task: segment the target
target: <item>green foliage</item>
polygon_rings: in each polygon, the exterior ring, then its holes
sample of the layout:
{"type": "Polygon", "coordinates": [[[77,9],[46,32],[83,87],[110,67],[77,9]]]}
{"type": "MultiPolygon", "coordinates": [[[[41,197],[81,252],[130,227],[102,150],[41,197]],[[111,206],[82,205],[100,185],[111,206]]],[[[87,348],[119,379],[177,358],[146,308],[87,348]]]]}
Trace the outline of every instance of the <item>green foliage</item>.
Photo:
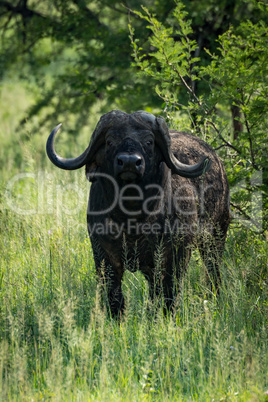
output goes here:
{"type": "MultiPolygon", "coordinates": [[[[264,224],[263,229],[267,229],[267,202],[268,198],[267,173],[268,140],[267,131],[268,107],[268,76],[267,25],[262,21],[256,24],[249,22],[242,23],[236,33],[231,29],[219,38],[219,55],[212,55],[212,62],[207,68],[203,69],[203,77],[207,77],[212,88],[208,103],[215,108],[220,103],[230,104],[238,108],[240,112],[237,119],[244,129],[237,135],[231,136],[226,129],[221,131],[220,138],[224,137],[230,141],[234,154],[229,155],[225,153],[225,157],[230,185],[234,187],[240,182],[244,181],[243,185],[246,189],[238,192],[233,198],[232,202],[239,205],[249,215],[248,209],[253,192],[259,192],[258,197],[263,197],[263,214],[264,224]]],[[[229,144],[224,141],[225,146],[229,144]]],[[[256,220],[261,218],[256,216],[256,220]]]]}
{"type": "Polygon", "coordinates": [[[235,29],[231,28],[218,38],[218,46],[217,53],[213,54],[207,49],[211,61],[205,67],[198,56],[198,43],[191,39],[193,31],[182,2],[176,2],[173,25],[168,27],[160,22],[144,7],[144,14],[136,13],[141,19],[145,19],[152,34],[149,39],[150,47],[153,51],[147,51],[147,45],[139,47],[139,40],[134,38],[134,30],[130,25],[130,35],[135,63],[142,75],[150,77],[157,82],[156,92],[164,101],[164,110],[166,117],[174,128],[185,129],[198,133],[220,151],[225,163],[230,184],[233,192],[232,205],[242,216],[254,230],[265,231],[268,227],[267,201],[268,197],[267,172],[268,139],[267,134],[268,102],[267,92],[268,72],[267,23],[267,8],[263,6],[264,18],[257,23],[243,22],[235,29]],[[221,113],[229,107],[238,114],[233,116],[234,129],[232,129],[230,115],[221,113]],[[234,128],[237,124],[241,125],[239,131],[234,128]],[[203,89],[198,92],[198,87],[203,89]]]}
{"type": "MultiPolygon", "coordinates": [[[[180,17],[180,13],[174,17],[173,12],[176,6],[173,0],[158,1],[154,0],[130,0],[126,2],[119,0],[96,0],[92,1],[82,0],[44,0],[4,1],[0,0],[0,26],[2,34],[0,38],[0,77],[4,78],[17,76],[29,83],[38,85],[38,98],[33,106],[25,113],[25,118],[33,120],[38,115],[42,115],[41,123],[52,126],[59,117],[64,116],[64,120],[70,124],[70,128],[80,128],[85,125],[92,106],[102,100],[102,111],[108,111],[115,107],[130,111],[148,108],[160,108],[161,102],[155,92],[151,81],[137,76],[131,64],[131,51],[127,26],[130,19],[137,35],[145,41],[149,40],[150,36],[146,27],[146,21],[139,18],[129,10],[134,9],[139,10],[142,4],[160,16],[160,22],[172,22],[180,17]]],[[[215,47],[215,39],[227,29],[230,24],[237,25],[248,18],[255,20],[262,18],[262,11],[252,7],[251,2],[240,0],[231,1],[227,0],[184,0],[183,3],[192,20],[192,30],[190,42],[195,39],[200,49],[194,57],[201,57],[205,63],[208,57],[203,50],[204,46],[213,51],[215,47]]],[[[190,24],[184,32],[185,36],[189,35],[190,24]]],[[[186,46],[191,46],[189,42],[186,46]]]]}
{"type": "MultiPolygon", "coordinates": [[[[34,0],[24,2],[0,1],[0,24],[3,33],[0,39],[0,76],[5,78],[17,75],[28,82],[37,84],[39,89],[38,98],[34,106],[28,110],[27,118],[32,118],[44,110],[46,115],[41,121],[45,123],[64,115],[66,120],[75,117],[75,126],[80,128],[86,125],[90,107],[100,100],[104,101],[103,108],[107,111],[116,106],[119,97],[126,109],[134,108],[141,109],[141,100],[142,86],[129,71],[131,60],[127,26],[129,11],[122,6],[120,1],[97,0],[92,2],[81,0],[70,0],[66,1],[48,0],[42,2],[34,0]]],[[[152,90],[143,94],[143,101],[149,104],[156,102],[157,98],[152,90]]],[[[129,7],[139,6],[139,2],[130,2],[129,7]]],[[[141,24],[137,20],[137,29],[143,31],[141,24]]]]}
{"type": "Polygon", "coordinates": [[[190,41],[187,36],[193,32],[189,22],[185,22],[184,18],[187,14],[183,9],[182,5],[178,5],[173,15],[178,18],[178,23],[180,27],[180,31],[172,28],[165,28],[163,24],[150,14],[148,10],[144,8],[145,15],[135,12],[139,17],[146,20],[150,24],[148,27],[152,32],[153,35],[149,37],[149,42],[154,51],[148,55],[154,59],[152,61],[141,54],[142,49],[138,45],[138,40],[134,41],[134,30],[129,25],[134,52],[135,60],[139,68],[147,75],[156,80],[161,82],[161,89],[157,85],[156,90],[157,94],[165,100],[168,98],[170,103],[177,103],[178,90],[177,89],[183,81],[185,76],[191,76],[193,80],[197,78],[192,73],[192,67],[198,59],[189,57],[190,53],[195,51],[197,46],[195,41],[190,41]],[[172,35],[179,35],[182,40],[176,41],[172,35]],[[171,84],[174,90],[170,92],[171,84]]]}

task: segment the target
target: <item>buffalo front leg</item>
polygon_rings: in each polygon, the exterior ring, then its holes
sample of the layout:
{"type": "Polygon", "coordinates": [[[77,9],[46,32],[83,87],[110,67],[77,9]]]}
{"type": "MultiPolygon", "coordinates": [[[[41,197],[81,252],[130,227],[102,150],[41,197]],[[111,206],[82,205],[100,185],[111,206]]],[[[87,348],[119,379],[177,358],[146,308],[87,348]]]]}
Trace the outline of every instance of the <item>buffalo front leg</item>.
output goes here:
{"type": "Polygon", "coordinates": [[[108,311],[110,311],[112,317],[116,318],[123,312],[124,308],[124,299],[121,285],[123,274],[123,270],[119,267],[114,266],[110,261],[110,260],[106,253],[100,245],[96,238],[91,238],[91,240],[93,251],[96,269],[99,279],[101,285],[102,297],[107,307],[108,311]]]}
{"type": "Polygon", "coordinates": [[[99,276],[101,284],[103,297],[106,305],[110,311],[112,317],[116,318],[123,312],[124,308],[124,299],[122,291],[121,280],[122,282],[122,276],[118,274],[115,270],[107,261],[103,261],[100,268],[97,268],[97,272],[99,276]]]}

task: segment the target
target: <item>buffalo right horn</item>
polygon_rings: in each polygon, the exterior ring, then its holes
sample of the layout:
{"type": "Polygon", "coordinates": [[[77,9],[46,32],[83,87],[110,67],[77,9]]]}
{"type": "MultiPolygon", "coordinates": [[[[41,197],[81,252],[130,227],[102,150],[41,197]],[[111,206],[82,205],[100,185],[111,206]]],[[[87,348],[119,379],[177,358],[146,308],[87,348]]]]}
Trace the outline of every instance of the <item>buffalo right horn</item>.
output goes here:
{"type": "Polygon", "coordinates": [[[126,118],[127,114],[118,110],[114,110],[106,114],[101,117],[91,137],[89,145],[83,153],[79,156],[75,158],[67,159],[60,157],[56,152],[54,148],[54,142],[55,136],[62,124],[57,125],[51,133],[48,138],[46,148],[47,154],[52,163],[58,167],[65,170],[75,170],[80,168],[86,164],[92,162],[96,153],[100,147],[105,141],[105,135],[108,129],[112,126],[114,121],[119,121],[126,118]]]}

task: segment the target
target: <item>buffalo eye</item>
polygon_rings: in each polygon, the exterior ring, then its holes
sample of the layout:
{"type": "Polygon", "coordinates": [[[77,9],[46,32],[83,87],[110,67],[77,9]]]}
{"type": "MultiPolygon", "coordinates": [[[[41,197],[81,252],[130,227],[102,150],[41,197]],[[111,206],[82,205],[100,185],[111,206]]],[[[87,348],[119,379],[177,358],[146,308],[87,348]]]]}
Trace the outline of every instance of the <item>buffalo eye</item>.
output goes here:
{"type": "Polygon", "coordinates": [[[146,140],[146,145],[151,146],[152,146],[153,142],[152,140],[148,140],[147,142],[146,140]]]}
{"type": "Polygon", "coordinates": [[[110,140],[107,141],[107,146],[110,147],[113,145],[113,142],[110,140]]]}

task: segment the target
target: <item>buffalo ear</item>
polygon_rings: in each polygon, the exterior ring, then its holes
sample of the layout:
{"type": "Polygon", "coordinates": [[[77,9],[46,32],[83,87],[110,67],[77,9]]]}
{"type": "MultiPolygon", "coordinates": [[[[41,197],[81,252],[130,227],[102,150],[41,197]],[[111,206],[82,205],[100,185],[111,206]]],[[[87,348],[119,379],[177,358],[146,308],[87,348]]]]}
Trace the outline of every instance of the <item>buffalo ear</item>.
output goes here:
{"type": "Polygon", "coordinates": [[[93,163],[87,164],[86,165],[86,177],[89,182],[93,182],[96,181],[96,177],[95,176],[97,172],[98,167],[95,161],[91,162],[93,163]]]}
{"type": "Polygon", "coordinates": [[[96,181],[97,177],[96,175],[99,169],[103,164],[103,163],[105,160],[105,148],[103,145],[97,152],[94,157],[93,160],[86,164],[86,177],[88,181],[92,182],[96,181]]]}

